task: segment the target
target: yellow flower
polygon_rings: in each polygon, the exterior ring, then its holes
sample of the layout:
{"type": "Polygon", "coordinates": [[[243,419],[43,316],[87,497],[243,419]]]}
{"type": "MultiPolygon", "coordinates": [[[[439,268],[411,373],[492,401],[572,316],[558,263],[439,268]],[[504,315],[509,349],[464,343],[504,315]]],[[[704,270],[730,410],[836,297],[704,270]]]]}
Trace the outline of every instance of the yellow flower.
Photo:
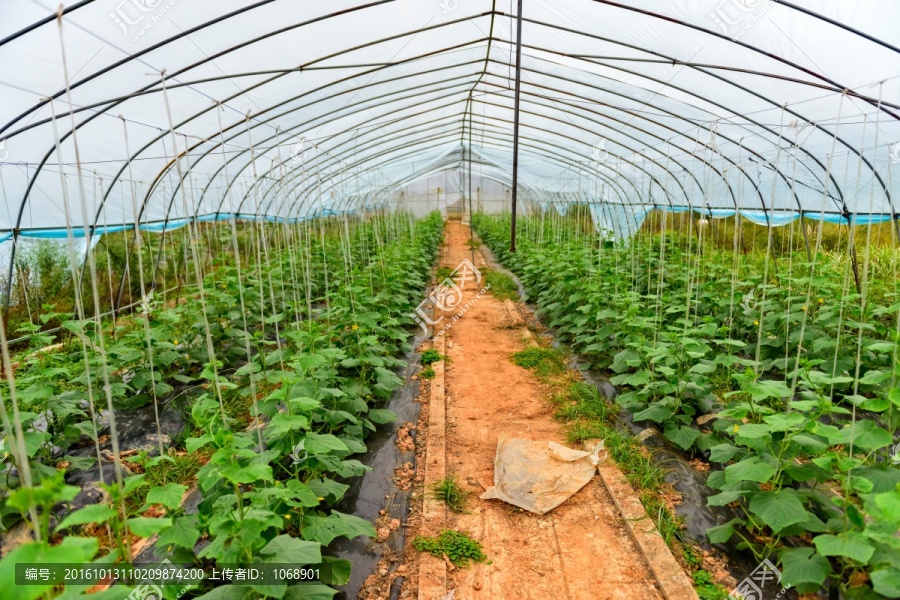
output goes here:
{"type": "Polygon", "coordinates": [[[807,306],[805,305],[803,305],[802,308],[803,311],[806,311],[807,310],[807,306]]]}
{"type": "Polygon", "coordinates": [[[754,323],[754,325],[759,325],[759,321],[755,320],[754,323]]]}
{"type": "Polygon", "coordinates": [[[318,499],[319,501],[323,501],[324,499],[324,497],[319,497],[318,499]]]}
{"type": "Polygon", "coordinates": [[[824,303],[824,299],[823,298],[819,298],[818,300],[819,304],[820,304],[824,303]]]}
{"type": "Polygon", "coordinates": [[[733,433],[738,433],[739,429],[739,427],[736,423],[733,430],[735,432],[733,433]]]}
{"type": "Polygon", "coordinates": [[[177,340],[173,340],[173,342],[176,346],[178,344],[178,340],[176,339],[177,340]]]}
{"type": "Polygon", "coordinates": [[[356,331],[357,329],[358,331],[358,327],[355,323],[352,327],[352,330],[356,331]]]}
{"type": "Polygon", "coordinates": [[[292,517],[288,514],[284,515],[284,518],[289,520],[292,517]]]}

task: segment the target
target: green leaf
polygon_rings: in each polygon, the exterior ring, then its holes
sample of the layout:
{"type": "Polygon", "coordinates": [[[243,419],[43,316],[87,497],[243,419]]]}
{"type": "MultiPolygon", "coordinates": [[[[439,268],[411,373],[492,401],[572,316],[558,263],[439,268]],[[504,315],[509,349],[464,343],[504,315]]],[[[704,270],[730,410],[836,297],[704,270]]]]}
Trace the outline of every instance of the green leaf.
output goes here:
{"type": "Polygon", "coordinates": [[[348,583],[351,573],[352,565],[350,561],[346,559],[340,559],[326,556],[322,556],[322,562],[331,565],[331,585],[345,585],[348,583]]]}
{"type": "Polygon", "coordinates": [[[186,439],[185,444],[186,450],[190,453],[194,453],[202,447],[209,443],[213,441],[213,437],[209,434],[205,434],[201,436],[196,438],[191,437],[186,439]]]}
{"type": "Polygon", "coordinates": [[[636,421],[651,420],[655,422],[662,423],[668,421],[673,414],[670,409],[657,402],[638,412],[633,415],[633,420],[636,421]]]}
{"type": "Polygon", "coordinates": [[[700,432],[688,426],[670,424],[665,427],[664,436],[678,445],[684,450],[691,448],[694,442],[700,434],[700,432]]]}
{"type": "Polygon", "coordinates": [[[807,521],[810,515],[801,502],[796,492],[792,489],[784,489],[776,491],[766,491],[755,494],[751,499],[749,505],[750,511],[761,519],[776,533],[791,525],[807,521]]]}
{"type": "Polygon", "coordinates": [[[709,496],[707,499],[707,506],[724,506],[742,497],[743,492],[737,491],[726,491],[715,495],[709,496]]]}
{"type": "Polygon", "coordinates": [[[30,543],[22,545],[10,552],[0,560],[0,590],[3,590],[4,598],[11,600],[34,600],[42,596],[52,588],[54,584],[19,586],[15,585],[15,563],[88,563],[96,553],[99,545],[95,538],[65,537],[59,545],[50,547],[42,543],[30,543]]]}
{"type": "Polygon", "coordinates": [[[88,524],[104,523],[115,516],[116,512],[105,504],[97,504],[88,506],[71,513],[65,517],[61,523],[56,527],[55,531],[59,531],[74,526],[88,524]]]}
{"type": "Polygon", "coordinates": [[[818,590],[831,572],[831,566],[828,560],[815,552],[812,548],[805,547],[785,551],[781,556],[781,562],[783,567],[782,576],[782,583],[797,588],[798,593],[806,593],[818,590]]]}
{"type": "Polygon", "coordinates": [[[900,597],[900,570],[893,568],[889,568],[870,572],[871,580],[873,584],[874,591],[883,596],[890,598],[895,598],[900,597]]]}
{"type": "Polygon", "coordinates": [[[870,481],[873,485],[873,492],[879,494],[893,490],[900,484],[900,469],[886,465],[863,466],[855,470],[854,474],[870,481]]]}
{"type": "Polygon", "coordinates": [[[855,447],[867,450],[875,450],[890,445],[892,442],[891,434],[886,430],[878,426],[874,421],[866,419],[857,422],[851,426],[849,425],[840,430],[839,435],[840,443],[848,445],[852,442],[855,447]]]}
{"type": "Polygon", "coordinates": [[[326,454],[333,451],[345,452],[350,450],[340,439],[333,435],[329,434],[318,434],[310,432],[306,435],[305,449],[312,454],[326,454]]]}
{"type": "Polygon", "coordinates": [[[727,443],[723,443],[710,448],[710,460],[714,462],[725,463],[732,459],[737,452],[739,448],[727,443]]]}
{"type": "Polygon", "coordinates": [[[233,483],[242,484],[246,484],[253,483],[260,480],[265,481],[273,481],[272,466],[252,463],[245,466],[235,464],[221,471],[221,475],[233,483]]]}
{"type": "MultiPolygon", "coordinates": [[[[764,421],[770,425],[770,431],[790,431],[799,427],[804,423],[806,419],[804,415],[796,412],[790,413],[778,413],[764,417],[764,421]]],[[[746,437],[742,430],[741,435],[746,437]]]]}
{"type": "Polygon", "coordinates": [[[767,482],[775,473],[775,469],[767,463],[761,461],[758,456],[751,456],[725,468],[725,474],[726,482],[730,484],[742,481],[754,481],[760,483],[767,482]]]}
{"type": "Polygon", "coordinates": [[[134,517],[127,520],[127,524],[132,533],[143,538],[148,538],[167,528],[172,526],[172,518],[166,518],[134,517]]]}
{"type": "Polygon", "coordinates": [[[872,556],[875,550],[874,546],[870,545],[861,533],[852,531],[843,533],[838,536],[828,534],[816,536],[813,540],[818,552],[824,556],[840,556],[849,558],[862,564],[866,564],[872,556]]]}
{"type": "Polygon", "coordinates": [[[175,483],[170,483],[165,486],[161,486],[153,488],[147,493],[146,505],[160,504],[170,509],[176,509],[180,507],[182,496],[187,490],[187,486],[175,483]]]}
{"type": "Polygon", "coordinates": [[[397,415],[392,412],[392,411],[384,409],[373,409],[368,412],[368,418],[373,422],[377,424],[382,424],[397,421],[397,415]]]}
{"type": "Polygon", "coordinates": [[[758,439],[768,435],[772,429],[770,425],[764,424],[743,424],[738,426],[735,432],[738,437],[749,439],[758,439]]]}
{"type": "Polygon", "coordinates": [[[270,541],[265,547],[260,550],[260,554],[265,555],[275,555],[272,560],[276,560],[283,563],[295,563],[299,565],[314,564],[322,562],[321,547],[319,543],[300,540],[285,534],[277,536],[270,541]]]}
{"type": "Polygon", "coordinates": [[[734,528],[735,524],[743,524],[742,520],[738,518],[734,518],[726,523],[706,530],[710,543],[724,543],[728,541],[734,533],[734,528]]]}
{"type": "Polygon", "coordinates": [[[194,526],[191,518],[187,517],[183,517],[176,520],[172,527],[168,528],[159,535],[157,545],[161,547],[167,547],[175,545],[190,549],[194,547],[201,534],[198,528],[194,526]]]}
{"type": "Polygon", "coordinates": [[[342,536],[352,539],[361,535],[376,537],[376,532],[372,523],[355,516],[344,514],[333,509],[329,516],[307,515],[304,519],[305,526],[302,533],[304,539],[313,540],[328,546],[335,537],[342,536]]]}

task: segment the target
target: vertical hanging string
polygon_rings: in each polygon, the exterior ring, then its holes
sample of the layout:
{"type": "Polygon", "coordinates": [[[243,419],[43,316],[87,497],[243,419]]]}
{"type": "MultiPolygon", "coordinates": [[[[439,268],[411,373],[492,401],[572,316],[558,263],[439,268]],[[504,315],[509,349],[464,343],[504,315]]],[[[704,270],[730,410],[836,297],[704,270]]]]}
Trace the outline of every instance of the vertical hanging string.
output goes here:
{"type": "MultiPolygon", "coordinates": [[[[754,363],[754,371],[759,375],[762,370],[760,366],[761,344],[769,283],[769,276],[770,256],[774,251],[772,244],[774,227],[771,217],[767,217],[767,239],[763,279],[761,284],[762,294],[759,306],[760,313],[758,322],[757,335],[754,363]]],[[[785,107],[786,103],[781,106],[776,155],[774,162],[776,166],[773,170],[777,170],[777,166],[780,160],[782,147],[785,107]]],[[[772,178],[772,186],[770,198],[770,210],[763,205],[764,210],[774,212],[776,205],[777,178],[773,171],[772,178]]],[[[761,184],[761,166],[757,162],[757,185],[761,184]]]]}
{"type": "MultiPolygon", "coordinates": [[[[208,319],[208,313],[205,296],[206,292],[200,272],[196,246],[193,242],[196,238],[194,229],[196,225],[193,219],[188,219],[186,227],[190,228],[190,239],[189,243],[193,260],[195,277],[204,325],[204,331],[206,339],[208,356],[213,376],[213,382],[220,409],[223,426],[227,428],[226,414],[219,379],[218,366],[208,319]]],[[[174,153],[174,161],[178,177],[178,187],[182,200],[184,216],[190,214],[187,208],[187,199],[184,189],[184,176],[182,170],[178,148],[167,90],[165,74],[165,68],[160,73],[164,103],[169,127],[169,131],[174,153]]]]}
{"type": "Polygon", "coordinates": [[[122,115],[118,115],[122,122],[127,165],[128,177],[130,182],[132,206],[135,232],[135,250],[137,254],[139,281],[141,300],[140,311],[148,357],[148,361],[151,374],[150,381],[153,400],[154,416],[157,432],[157,439],[160,456],[164,455],[161,426],[159,416],[158,399],[155,375],[156,371],[154,364],[154,360],[150,322],[150,316],[153,310],[152,293],[148,296],[145,284],[142,251],[142,245],[143,237],[139,228],[139,212],[134,188],[130,148],[127,127],[127,123],[122,115]]]}
{"type": "MultiPolygon", "coordinates": [[[[845,311],[850,290],[850,276],[852,260],[845,260],[841,295],[840,300],[837,326],[835,332],[835,348],[830,376],[834,378],[837,374],[837,364],[845,323],[845,311]]],[[[848,214],[847,224],[848,228],[847,251],[848,258],[855,254],[855,225],[850,219],[848,214]]],[[[863,156],[861,151],[858,155],[856,181],[854,197],[859,197],[862,172],[863,156]]],[[[865,148],[865,136],[868,119],[868,115],[863,115],[864,119],[861,134],[860,148],[865,148]]],[[[835,384],[832,380],[830,384],[829,397],[833,396],[835,384]]],[[[858,280],[858,273],[854,270],[854,275],[858,280]]]]}
{"type": "MultiPolygon", "coordinates": [[[[867,226],[866,243],[864,257],[864,266],[862,275],[859,314],[858,319],[857,346],[856,350],[853,395],[857,396],[858,392],[863,334],[867,308],[868,284],[868,275],[870,260],[870,250],[872,226],[872,215],[874,203],[874,182],[870,185],[869,212],[869,222],[867,226]]],[[[880,118],[883,88],[883,81],[879,86],[879,95],[878,106],[876,110],[876,121],[873,147],[877,150],[880,125],[880,118]]],[[[849,456],[853,455],[854,439],[854,429],[856,421],[857,403],[852,401],[850,431],[849,456]]],[[[849,501],[850,487],[848,484],[845,494],[845,501],[849,501]]],[[[860,144],[860,162],[865,144],[860,144]]],[[[852,468],[848,470],[847,478],[849,479],[852,468]]],[[[854,227],[855,223],[850,222],[850,227],[854,227]]],[[[861,180],[859,175],[857,181],[861,180]]],[[[875,161],[873,156],[873,166],[875,161]]]]}
{"type": "MultiPolygon", "coordinates": [[[[259,178],[255,162],[255,152],[250,125],[250,115],[249,110],[245,116],[245,122],[249,144],[250,162],[254,179],[253,186],[255,210],[258,227],[262,256],[268,266],[265,274],[267,278],[272,311],[272,317],[275,333],[276,348],[280,367],[284,370],[283,356],[279,325],[277,318],[277,309],[272,278],[272,264],[269,256],[267,239],[268,235],[264,228],[265,219],[260,215],[259,186],[259,178]]],[[[261,303],[264,303],[262,272],[260,267],[260,283],[261,303]]]]}
{"type": "MultiPolygon", "coordinates": [[[[223,173],[225,177],[230,216],[228,220],[230,228],[232,246],[234,254],[236,273],[236,278],[242,322],[242,329],[247,363],[252,364],[252,354],[244,291],[244,278],[242,273],[240,249],[237,237],[235,209],[233,202],[233,197],[230,193],[231,188],[228,173],[228,162],[221,113],[224,109],[220,102],[216,102],[217,106],[216,111],[219,127],[220,146],[223,163],[223,173]]],[[[253,403],[254,417],[259,418],[257,399],[256,377],[252,366],[248,373],[249,379],[250,393],[253,403]]],[[[262,454],[263,448],[261,427],[255,427],[257,433],[258,449],[262,454]]]]}
{"type": "MultiPolygon", "coordinates": [[[[117,486],[122,489],[123,473],[120,454],[115,411],[113,404],[101,316],[96,266],[91,246],[91,236],[79,147],[77,139],[77,127],[75,123],[74,110],[68,73],[62,21],[62,5],[57,12],[58,30],[64,79],[71,126],[73,148],[75,156],[83,232],[86,244],[85,257],[89,265],[91,277],[91,288],[94,307],[94,319],[96,323],[96,350],[100,357],[103,388],[106,397],[110,428],[110,439],[113,456],[114,472],[117,486]]],[[[123,524],[127,551],[130,559],[130,536],[127,523],[123,524]]],[[[120,494],[122,515],[127,515],[124,494],[120,494]]],[[[85,361],[86,370],[89,371],[89,361],[85,361]]],[[[70,259],[75,259],[73,250],[70,254],[70,259]]],[[[73,264],[73,277],[76,272],[73,264]]],[[[99,466],[102,472],[102,462],[99,466]]],[[[67,224],[69,219],[67,214],[67,224]]]]}
{"type": "MultiPolygon", "coordinates": [[[[806,294],[805,305],[809,306],[812,293],[813,280],[819,252],[821,248],[822,233],[824,221],[825,208],[828,197],[829,186],[837,137],[841,120],[843,102],[848,90],[844,90],[841,94],[837,118],[831,148],[826,165],[826,170],[823,188],[822,201],[817,232],[816,241],[806,294]]],[[[802,316],[796,355],[792,372],[791,397],[795,394],[799,373],[800,356],[803,350],[804,336],[809,313],[807,309],[802,316]]]]}

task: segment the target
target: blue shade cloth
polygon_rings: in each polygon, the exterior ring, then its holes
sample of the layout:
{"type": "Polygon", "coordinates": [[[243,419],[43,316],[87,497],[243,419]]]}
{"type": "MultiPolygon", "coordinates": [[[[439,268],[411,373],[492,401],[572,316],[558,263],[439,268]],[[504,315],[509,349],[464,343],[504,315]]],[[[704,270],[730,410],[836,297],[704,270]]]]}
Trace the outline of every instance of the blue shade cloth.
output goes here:
{"type": "Polygon", "coordinates": [[[704,216],[713,218],[715,219],[726,218],[736,215],[736,210],[720,209],[695,209],[695,211],[704,216]]]}
{"type": "Polygon", "coordinates": [[[195,218],[195,222],[204,222],[223,221],[228,220],[234,218],[234,215],[231,213],[221,213],[217,214],[203,215],[195,218]]]}
{"type": "MultiPolygon", "coordinates": [[[[886,222],[891,220],[891,215],[875,215],[855,214],[851,216],[851,220],[854,225],[868,225],[886,222]]],[[[828,223],[841,224],[848,224],[847,218],[841,215],[829,214],[824,215],[811,211],[804,213],[804,217],[810,220],[817,221],[821,220],[828,223]]]]}
{"type": "MultiPolygon", "coordinates": [[[[23,230],[18,234],[23,237],[49,239],[66,239],[70,235],[66,229],[31,229],[29,230],[23,230]]],[[[111,226],[107,227],[98,227],[93,230],[93,235],[99,236],[99,235],[134,229],[133,226],[111,226]]],[[[84,237],[84,230],[80,227],[74,227],[72,230],[72,236],[76,238],[80,238],[84,237]]]]}
{"type": "Polygon", "coordinates": [[[4,233],[0,233],[0,243],[2,243],[11,239],[12,237],[12,233],[10,232],[6,232],[4,233]]]}
{"type": "Polygon", "coordinates": [[[154,232],[160,232],[178,229],[188,224],[190,220],[188,219],[180,219],[167,222],[169,223],[163,222],[143,224],[139,227],[142,231],[154,232]]]}
{"type": "Polygon", "coordinates": [[[785,225],[799,218],[799,213],[793,212],[786,212],[748,211],[740,211],[741,216],[755,224],[763,226],[771,226],[775,227],[785,225]]]}

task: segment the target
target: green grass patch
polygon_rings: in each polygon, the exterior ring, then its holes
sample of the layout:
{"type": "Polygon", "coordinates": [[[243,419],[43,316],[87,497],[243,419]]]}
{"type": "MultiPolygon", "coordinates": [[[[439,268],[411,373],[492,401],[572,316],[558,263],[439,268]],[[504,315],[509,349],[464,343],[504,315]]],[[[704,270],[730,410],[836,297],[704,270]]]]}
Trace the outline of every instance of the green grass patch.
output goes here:
{"type": "Polygon", "coordinates": [[[436,374],[433,368],[429,367],[424,369],[420,372],[420,378],[428,380],[434,379],[436,374]]]}
{"type": "Polygon", "coordinates": [[[440,354],[437,350],[430,349],[423,352],[421,358],[421,362],[425,367],[432,364],[446,359],[446,357],[440,354]]]}
{"type": "Polygon", "coordinates": [[[512,354],[511,357],[513,363],[521,367],[534,370],[537,375],[541,377],[548,377],[554,375],[559,375],[565,373],[565,353],[560,350],[552,348],[530,347],[529,348],[512,354]]]}
{"type": "Polygon", "coordinates": [[[656,523],[662,537],[670,545],[677,540],[676,536],[682,525],[680,518],[671,513],[660,496],[666,471],[655,465],[644,451],[642,445],[638,439],[616,427],[617,407],[603,399],[596,388],[582,382],[574,382],[553,398],[553,402],[558,405],[553,418],[568,424],[566,430],[567,441],[571,444],[583,445],[588,440],[603,439],[609,454],[621,469],[629,483],[636,489],[647,513],[656,523]]]}
{"type": "Polygon", "coordinates": [[[481,543],[473,539],[465,532],[460,532],[453,530],[444,530],[439,536],[432,538],[417,536],[413,542],[414,548],[420,552],[427,552],[437,557],[447,556],[452,564],[460,568],[466,568],[473,562],[481,563],[486,561],[487,557],[483,552],[483,547],[481,543]]]}
{"type": "Polygon", "coordinates": [[[439,267],[436,272],[436,281],[442,281],[447,278],[453,273],[454,269],[449,267],[439,267]]]}
{"type": "Polygon", "coordinates": [[[465,512],[465,505],[467,500],[471,493],[463,488],[454,476],[451,475],[431,485],[431,497],[444,501],[449,509],[454,512],[459,513],[465,512]]]}
{"type": "Polygon", "coordinates": [[[511,299],[516,300],[520,297],[518,287],[513,278],[507,274],[502,272],[492,270],[487,272],[484,278],[489,287],[491,294],[500,299],[511,299]]]}

